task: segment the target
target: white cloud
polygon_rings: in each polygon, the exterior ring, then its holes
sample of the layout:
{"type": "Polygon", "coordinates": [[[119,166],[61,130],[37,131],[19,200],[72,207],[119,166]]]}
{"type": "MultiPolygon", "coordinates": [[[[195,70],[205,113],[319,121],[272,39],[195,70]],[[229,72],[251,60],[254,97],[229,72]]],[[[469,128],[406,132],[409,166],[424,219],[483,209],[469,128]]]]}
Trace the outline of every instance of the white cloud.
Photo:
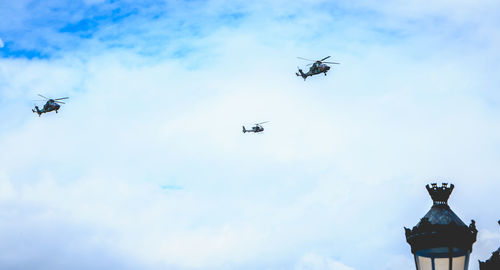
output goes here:
{"type": "MultiPolygon", "coordinates": [[[[497,198],[499,157],[494,150],[500,145],[499,112],[494,102],[498,83],[492,78],[485,81],[485,75],[499,70],[497,64],[489,61],[490,50],[474,50],[475,44],[448,44],[448,51],[421,51],[436,40],[435,32],[417,33],[418,39],[382,41],[374,36],[364,39],[372,30],[356,23],[345,32],[335,32],[336,25],[348,25],[350,20],[337,22],[325,12],[281,21],[251,6],[252,13],[237,27],[224,26],[199,37],[185,37],[198,48],[180,59],[162,56],[155,59],[135,54],[135,49],[89,49],[79,58],[72,57],[74,51],[57,59],[29,61],[18,59],[0,59],[0,108],[0,141],[2,172],[0,176],[0,208],[12,214],[1,223],[5,237],[15,230],[36,236],[24,246],[11,237],[0,246],[0,254],[8,254],[10,262],[22,262],[27,254],[50,269],[73,269],[71,260],[97,256],[93,270],[109,263],[115,269],[123,269],[123,264],[143,269],[266,269],[258,266],[278,265],[288,269],[367,269],[374,264],[400,270],[412,260],[402,227],[415,225],[431,204],[423,185],[428,181],[451,180],[456,184],[451,207],[464,219],[488,220],[495,214],[484,211],[497,198]],[[295,76],[296,56],[319,57],[332,54],[341,64],[326,77],[320,76],[303,81],[295,76]],[[59,112],[37,116],[30,111],[30,101],[41,90],[50,97],[71,96],[59,112]],[[270,120],[263,134],[241,134],[241,125],[270,120]],[[53,252],[72,245],[81,247],[69,250],[59,262],[53,252]],[[47,241],[41,235],[57,236],[64,228],[69,229],[55,241],[47,241]],[[462,62],[481,58],[472,69],[462,62]],[[162,185],[182,186],[181,190],[163,190],[162,185]],[[473,208],[469,202],[481,194],[473,208]],[[367,258],[360,261],[357,254],[364,254],[367,258]],[[470,179],[480,179],[480,186],[470,179]],[[35,257],[41,250],[45,256],[35,257]]],[[[303,14],[288,5],[291,13],[303,14]]]]}
{"type": "Polygon", "coordinates": [[[340,262],[330,259],[332,258],[324,257],[313,253],[309,253],[301,257],[299,262],[295,265],[294,269],[297,270],[354,270],[354,268],[349,267],[345,265],[340,262]]]}
{"type": "Polygon", "coordinates": [[[0,171],[0,200],[6,200],[13,199],[15,196],[15,192],[13,187],[11,184],[7,174],[3,172],[0,171]]]}

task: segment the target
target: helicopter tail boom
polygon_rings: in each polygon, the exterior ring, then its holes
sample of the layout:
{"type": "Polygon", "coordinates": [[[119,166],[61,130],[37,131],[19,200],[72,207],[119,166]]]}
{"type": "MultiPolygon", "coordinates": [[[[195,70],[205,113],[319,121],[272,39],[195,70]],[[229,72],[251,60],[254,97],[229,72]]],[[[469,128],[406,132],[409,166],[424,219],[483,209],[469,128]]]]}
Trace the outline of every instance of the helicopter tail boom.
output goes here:
{"type": "Polygon", "coordinates": [[[39,110],[38,106],[35,106],[35,109],[32,109],[32,112],[35,113],[37,113],[40,117],[43,112],[39,110]]]}
{"type": "Polygon", "coordinates": [[[304,73],[303,73],[302,69],[299,68],[298,71],[300,72],[295,74],[298,76],[301,76],[305,81],[307,77],[308,76],[304,73]]]}

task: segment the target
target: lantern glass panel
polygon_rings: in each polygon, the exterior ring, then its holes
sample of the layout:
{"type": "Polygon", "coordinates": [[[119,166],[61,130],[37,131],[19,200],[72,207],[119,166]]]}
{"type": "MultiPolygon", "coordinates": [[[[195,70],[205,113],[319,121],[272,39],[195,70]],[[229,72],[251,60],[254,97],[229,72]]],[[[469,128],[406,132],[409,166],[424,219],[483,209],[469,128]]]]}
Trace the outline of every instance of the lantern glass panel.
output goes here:
{"type": "Polygon", "coordinates": [[[431,258],[424,257],[418,256],[417,257],[418,269],[421,270],[433,270],[432,267],[432,265],[431,258]]]}
{"type": "Polygon", "coordinates": [[[422,250],[418,251],[416,255],[417,270],[462,270],[467,270],[466,265],[468,260],[469,252],[456,248],[446,248],[442,247],[440,248],[435,248],[422,250]],[[451,269],[450,268],[450,256],[452,259],[452,265],[451,269]]]}
{"type": "Polygon", "coordinates": [[[435,258],[434,261],[435,266],[435,270],[449,270],[449,258],[435,258]]]}
{"type": "Polygon", "coordinates": [[[461,256],[459,257],[453,258],[452,270],[464,270],[465,268],[465,266],[466,256],[461,256]]]}

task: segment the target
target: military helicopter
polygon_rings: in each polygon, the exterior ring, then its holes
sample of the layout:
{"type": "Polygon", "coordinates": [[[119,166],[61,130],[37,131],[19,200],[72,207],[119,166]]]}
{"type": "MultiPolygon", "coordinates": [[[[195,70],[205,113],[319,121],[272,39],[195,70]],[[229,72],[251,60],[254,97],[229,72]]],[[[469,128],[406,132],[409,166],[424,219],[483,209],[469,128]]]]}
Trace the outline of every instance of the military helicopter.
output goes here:
{"type": "Polygon", "coordinates": [[[330,70],[330,66],[329,66],[324,63],[333,64],[339,64],[341,63],[333,62],[325,62],[323,61],[327,59],[331,57],[329,56],[326,57],[320,60],[312,60],[299,57],[296,57],[300,59],[315,62],[307,65],[307,66],[312,65],[307,73],[303,73],[302,69],[298,68],[299,73],[296,73],[297,76],[301,76],[304,80],[305,81],[308,76],[311,76],[316,75],[322,73],[326,76],[328,71],[330,70]]]}
{"type": "Polygon", "coordinates": [[[262,132],[264,131],[264,127],[263,129],[262,124],[269,122],[270,121],[267,121],[263,122],[255,124],[255,125],[251,130],[247,130],[243,125],[243,133],[249,132],[260,133],[258,132],[262,132]]]}
{"type": "Polygon", "coordinates": [[[60,109],[60,105],[58,104],[66,104],[63,102],[59,100],[67,99],[70,97],[66,97],[54,99],[50,99],[46,97],[39,94],[37,95],[45,99],[43,100],[37,100],[40,101],[46,101],[46,104],[44,105],[42,110],[40,110],[38,106],[35,106],[34,110],[33,108],[32,111],[33,113],[37,113],[40,117],[41,115],[41,114],[49,112],[55,110],[57,114],[59,109],[60,109]]]}

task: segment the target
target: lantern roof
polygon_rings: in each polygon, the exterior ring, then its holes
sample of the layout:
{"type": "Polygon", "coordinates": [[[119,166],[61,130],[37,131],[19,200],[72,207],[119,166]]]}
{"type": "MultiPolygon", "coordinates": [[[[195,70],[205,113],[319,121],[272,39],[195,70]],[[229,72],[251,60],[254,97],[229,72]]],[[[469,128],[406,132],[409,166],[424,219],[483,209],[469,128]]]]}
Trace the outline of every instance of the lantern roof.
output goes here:
{"type": "Polygon", "coordinates": [[[405,228],[407,242],[411,245],[413,254],[419,250],[438,247],[452,247],[461,249],[465,251],[472,251],[472,244],[476,241],[477,231],[474,220],[472,220],[470,225],[468,226],[453,212],[447,203],[447,201],[454,187],[453,183],[449,186],[445,182],[439,188],[435,182],[431,186],[427,185],[426,187],[434,203],[432,207],[416,226],[411,229],[405,228]]]}

